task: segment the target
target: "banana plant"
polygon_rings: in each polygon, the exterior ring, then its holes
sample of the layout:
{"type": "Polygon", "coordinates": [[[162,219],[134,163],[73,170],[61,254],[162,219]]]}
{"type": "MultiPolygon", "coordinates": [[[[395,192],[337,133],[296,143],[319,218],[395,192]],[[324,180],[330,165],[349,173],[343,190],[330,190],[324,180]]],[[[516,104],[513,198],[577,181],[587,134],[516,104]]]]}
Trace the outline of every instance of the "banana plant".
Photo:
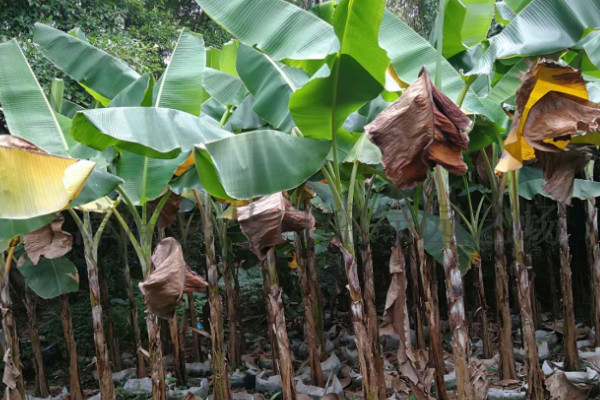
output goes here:
{"type": "MultiPolygon", "coordinates": [[[[54,111],[43,92],[16,41],[14,40],[1,45],[0,49],[3,59],[8,60],[0,70],[0,97],[11,136],[2,137],[10,146],[4,148],[9,156],[9,149],[20,149],[20,157],[27,157],[28,168],[20,168],[18,173],[12,172],[12,179],[18,175],[20,182],[40,183],[29,189],[21,183],[20,188],[14,182],[16,195],[7,201],[7,205],[15,201],[28,207],[21,210],[8,208],[12,218],[20,218],[35,217],[79,205],[86,204],[110,193],[121,180],[102,169],[103,155],[79,145],[66,134],[71,124],[71,120],[54,111]],[[93,161],[71,159],[72,156],[97,160],[93,161]],[[30,174],[30,178],[22,180],[24,171],[30,174]],[[51,160],[59,161],[52,166],[51,160]]],[[[101,388],[110,394],[113,384],[109,372],[99,370],[99,376],[107,375],[109,379],[106,388],[103,384],[101,388]]],[[[17,159],[9,163],[18,169],[22,160],[17,159]]],[[[98,369],[102,366],[109,368],[108,363],[98,362],[98,369]]],[[[97,350],[103,348],[99,340],[97,350]]],[[[72,376],[70,380],[74,381],[78,379],[72,376]]]]}

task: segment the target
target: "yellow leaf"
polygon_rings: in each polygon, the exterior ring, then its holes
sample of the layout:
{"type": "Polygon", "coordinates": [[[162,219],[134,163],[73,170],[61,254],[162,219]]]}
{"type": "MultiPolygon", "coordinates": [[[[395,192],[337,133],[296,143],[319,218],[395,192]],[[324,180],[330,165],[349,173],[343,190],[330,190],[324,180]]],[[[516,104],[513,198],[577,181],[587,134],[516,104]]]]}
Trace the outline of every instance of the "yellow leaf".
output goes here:
{"type": "Polygon", "coordinates": [[[79,194],[95,165],[94,162],[50,155],[42,152],[30,143],[16,137],[0,138],[0,181],[2,185],[0,192],[0,218],[25,219],[47,214],[67,208],[72,200],[79,194]]]}
{"type": "Polygon", "coordinates": [[[79,210],[88,212],[105,213],[112,209],[115,206],[116,202],[107,196],[101,198],[85,204],[79,206],[74,208],[79,210]]]}
{"type": "Polygon", "coordinates": [[[187,159],[182,163],[180,164],[174,174],[176,176],[180,176],[184,173],[191,167],[195,164],[194,153],[195,152],[191,152],[187,159]]]}

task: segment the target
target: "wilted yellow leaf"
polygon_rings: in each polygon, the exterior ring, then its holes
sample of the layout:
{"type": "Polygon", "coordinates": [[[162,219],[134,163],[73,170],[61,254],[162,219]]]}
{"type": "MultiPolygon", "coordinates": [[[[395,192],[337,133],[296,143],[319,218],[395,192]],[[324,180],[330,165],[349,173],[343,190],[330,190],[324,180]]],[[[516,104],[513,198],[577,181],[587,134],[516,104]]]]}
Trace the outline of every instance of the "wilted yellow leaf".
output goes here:
{"type": "Polygon", "coordinates": [[[43,152],[27,141],[8,135],[0,138],[0,218],[23,219],[44,215],[67,208],[72,200],[79,194],[95,165],[94,162],[50,155],[43,152]]]}

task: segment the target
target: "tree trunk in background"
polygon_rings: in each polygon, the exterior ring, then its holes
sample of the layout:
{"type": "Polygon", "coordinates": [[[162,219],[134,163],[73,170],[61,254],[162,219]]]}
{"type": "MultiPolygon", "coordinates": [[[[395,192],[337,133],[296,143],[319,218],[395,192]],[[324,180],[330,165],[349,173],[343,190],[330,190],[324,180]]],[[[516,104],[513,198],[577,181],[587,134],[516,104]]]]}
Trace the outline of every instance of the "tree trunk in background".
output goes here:
{"type": "MultiPolygon", "coordinates": [[[[234,279],[234,303],[237,304],[239,303],[241,290],[240,289],[238,276],[239,270],[242,266],[242,262],[234,262],[235,269],[233,277],[234,279]]],[[[238,343],[240,358],[243,353],[244,355],[245,347],[245,337],[244,324],[240,323],[238,326],[239,334],[240,339],[238,343]]]]}
{"type": "Polygon", "coordinates": [[[439,165],[435,167],[435,180],[438,203],[439,207],[440,225],[443,244],[442,253],[448,311],[451,333],[451,343],[455,368],[458,400],[469,400],[474,397],[473,386],[470,380],[470,343],[465,319],[464,290],[462,278],[458,263],[457,248],[454,223],[454,215],[450,203],[447,172],[439,165]]]}
{"type": "Polygon", "coordinates": [[[371,245],[368,231],[363,231],[362,235],[361,252],[361,256],[363,267],[364,296],[367,315],[367,331],[372,348],[374,359],[374,364],[378,378],[379,392],[379,397],[382,399],[386,398],[386,392],[383,363],[379,338],[379,331],[378,327],[379,323],[378,318],[375,299],[375,290],[374,279],[373,262],[371,245]]]}
{"type": "MultiPolygon", "coordinates": [[[[595,198],[593,197],[585,201],[586,207],[587,222],[586,227],[586,240],[588,252],[588,261],[592,278],[593,297],[592,308],[593,312],[592,319],[592,325],[595,329],[595,347],[600,346],[600,251],[598,227],[597,211],[595,198]]],[[[585,171],[587,180],[593,180],[593,175],[594,161],[590,161],[585,171]]]]}
{"type": "MultiPolygon", "coordinates": [[[[315,246],[314,237],[314,228],[305,231],[304,235],[306,243],[306,265],[310,288],[312,295],[315,320],[315,325],[317,340],[320,344],[323,351],[326,349],[326,342],[324,328],[323,307],[321,290],[318,278],[318,272],[316,266],[315,246]]],[[[309,214],[308,218],[312,218],[312,207],[310,199],[305,199],[304,207],[305,211],[309,214]]]]}
{"type": "Polygon", "coordinates": [[[424,242],[422,237],[415,238],[420,268],[421,281],[423,289],[423,296],[428,323],[429,331],[430,357],[430,364],[435,370],[435,374],[436,390],[438,399],[447,400],[449,399],[446,389],[444,379],[444,364],[439,315],[439,310],[434,300],[434,296],[432,288],[432,269],[428,262],[424,247],[424,242]]]}
{"type": "Polygon", "coordinates": [[[25,301],[28,317],[28,325],[31,343],[33,358],[33,362],[36,374],[36,396],[45,398],[50,395],[49,387],[43,362],[41,348],[37,326],[37,312],[36,308],[35,295],[27,286],[25,289],[25,301]]]}
{"type": "Polygon", "coordinates": [[[110,302],[110,294],[109,294],[107,278],[103,271],[100,268],[98,272],[99,276],[99,283],[101,292],[101,296],[106,324],[107,338],[107,343],[110,359],[113,364],[113,368],[117,371],[122,370],[120,350],[118,339],[114,333],[114,325],[112,313],[112,308],[110,302]]]}
{"type": "Polygon", "coordinates": [[[186,385],[185,355],[181,340],[180,332],[178,322],[178,317],[176,313],[173,318],[169,319],[169,328],[171,340],[173,347],[175,373],[178,386],[182,386],[186,385]]]}
{"type": "MultiPolygon", "coordinates": [[[[84,251],[88,275],[90,299],[92,312],[92,320],[94,332],[94,339],[96,359],[96,364],[100,385],[100,391],[102,399],[113,399],[115,395],[114,392],[114,386],[110,364],[104,332],[102,317],[102,309],[98,276],[97,260],[93,257],[91,245],[86,245],[84,251]]],[[[92,236],[91,232],[88,232],[90,239],[92,236]]],[[[81,232],[85,235],[87,233],[81,232]]]]}
{"type": "Polygon", "coordinates": [[[231,364],[235,367],[241,365],[241,358],[238,335],[236,311],[232,283],[232,270],[231,250],[227,235],[227,230],[225,227],[224,237],[222,240],[222,260],[226,299],[227,311],[227,316],[229,332],[229,340],[228,344],[229,350],[229,357],[231,364]]]}
{"type": "Polygon", "coordinates": [[[448,309],[450,324],[452,335],[451,343],[453,351],[453,358],[455,366],[458,399],[473,399],[472,387],[470,380],[469,367],[470,345],[465,318],[463,294],[464,293],[461,274],[458,264],[455,239],[453,234],[451,246],[446,248],[442,249],[446,286],[446,293],[448,304],[448,309]]]}
{"type": "Polygon", "coordinates": [[[295,251],[297,260],[299,283],[302,294],[305,320],[305,326],[307,345],[309,353],[309,358],[308,363],[310,367],[313,381],[314,384],[322,388],[325,384],[321,367],[321,344],[317,337],[315,322],[313,293],[310,288],[310,283],[307,268],[307,253],[300,233],[296,233],[295,242],[295,251]]]}
{"type": "Polygon", "coordinates": [[[282,385],[282,390],[283,398],[287,400],[295,400],[297,396],[294,374],[292,354],[290,348],[285,319],[284,309],[281,297],[282,290],[279,286],[276,268],[275,248],[271,247],[268,251],[266,259],[262,263],[267,269],[270,286],[270,293],[267,301],[271,304],[270,308],[273,313],[273,319],[274,323],[271,328],[274,332],[276,338],[278,349],[280,365],[279,367],[282,385]]]}
{"type": "Polygon", "coordinates": [[[277,369],[281,377],[282,390],[284,399],[296,400],[296,384],[294,380],[294,367],[292,363],[292,354],[285,324],[285,315],[281,298],[281,290],[277,276],[277,272],[274,248],[270,248],[265,259],[261,261],[261,266],[265,282],[268,286],[267,291],[267,311],[269,314],[269,330],[274,340],[278,355],[276,360],[278,363],[277,369]]]}
{"type": "Polygon", "coordinates": [[[513,238],[519,301],[523,341],[525,353],[525,363],[528,374],[528,388],[527,395],[529,400],[544,400],[544,378],[539,363],[538,353],[533,314],[531,303],[531,289],[529,279],[528,268],[525,264],[523,234],[520,219],[520,214],[517,175],[514,171],[509,173],[510,187],[510,196],[513,227],[513,238]]]}
{"type": "Polygon", "coordinates": [[[268,295],[266,300],[268,304],[268,312],[271,313],[270,319],[272,322],[269,327],[275,339],[278,353],[279,368],[279,373],[281,377],[283,399],[295,400],[297,395],[296,390],[292,360],[292,356],[289,343],[285,321],[284,308],[281,299],[281,288],[279,287],[276,267],[275,248],[270,248],[265,259],[261,261],[261,265],[265,281],[268,281],[268,295]]]}
{"type": "Polygon", "coordinates": [[[365,313],[362,296],[362,292],[359,280],[355,255],[350,251],[354,251],[354,247],[352,243],[347,244],[348,248],[336,238],[330,242],[339,249],[343,256],[345,270],[348,283],[347,287],[349,291],[351,303],[350,309],[352,318],[353,329],[355,336],[355,340],[358,351],[360,370],[362,376],[363,392],[366,400],[375,400],[379,399],[380,386],[378,381],[379,377],[375,364],[374,355],[372,349],[372,344],[369,339],[367,327],[367,317],[365,313]]]}
{"type": "Polygon", "coordinates": [[[3,383],[7,385],[6,396],[7,400],[14,398],[25,398],[25,386],[22,374],[22,367],[20,353],[19,342],[14,317],[12,311],[12,305],[10,297],[9,278],[11,266],[13,260],[15,249],[19,242],[19,237],[16,237],[11,240],[5,264],[3,257],[0,263],[0,306],[2,310],[2,327],[4,332],[6,344],[6,349],[4,355],[4,372],[3,383]]]}
{"type": "Polygon", "coordinates": [[[271,283],[269,276],[268,266],[265,259],[261,263],[261,269],[263,277],[263,284],[265,295],[265,300],[267,311],[268,336],[271,349],[271,357],[273,365],[273,370],[276,374],[280,373],[279,357],[278,350],[277,341],[273,327],[275,322],[274,319],[274,313],[271,302],[268,300],[271,292],[271,283]]]}
{"type": "Polygon", "coordinates": [[[479,304],[481,316],[482,333],[483,353],[483,358],[488,359],[493,357],[493,351],[489,329],[487,313],[487,304],[485,296],[484,283],[483,279],[481,259],[479,259],[474,265],[477,275],[478,304],[479,304]]]}
{"type": "Polygon", "coordinates": [[[503,216],[503,202],[504,198],[503,194],[499,194],[494,204],[494,258],[495,280],[495,291],[498,314],[500,333],[500,375],[501,379],[516,379],[516,374],[513,345],[512,336],[512,323],[510,309],[508,275],[506,265],[503,216]]]}
{"type": "Polygon", "coordinates": [[[149,340],[149,347],[148,351],[150,356],[151,375],[152,387],[152,400],[167,400],[167,395],[163,362],[162,345],[161,341],[160,328],[157,317],[148,311],[146,318],[146,322],[149,340]]]}
{"type": "Polygon", "coordinates": [[[132,286],[128,256],[128,239],[123,229],[121,229],[121,235],[123,249],[122,253],[123,261],[123,270],[126,286],[127,295],[130,309],[133,334],[134,334],[135,347],[136,363],[137,377],[140,379],[146,377],[146,370],[144,357],[141,351],[142,347],[141,333],[139,325],[139,313],[132,286]]]}
{"type": "Polygon", "coordinates": [[[72,400],[82,400],[83,396],[78,367],[76,342],[74,337],[74,333],[69,303],[68,295],[61,295],[60,298],[61,320],[67,353],[69,360],[69,392],[72,400]]]}
{"type": "MultiPolygon", "coordinates": [[[[197,321],[198,323],[196,312],[194,298],[193,293],[187,294],[189,315],[190,321],[190,326],[197,329],[197,321]]],[[[200,344],[199,335],[195,330],[192,330],[192,342],[193,348],[194,360],[198,362],[203,360],[201,356],[200,344]]]]}
{"type": "Polygon", "coordinates": [[[557,321],[561,317],[560,302],[560,298],[554,294],[558,293],[556,279],[556,269],[553,255],[552,254],[553,249],[551,245],[547,244],[546,249],[546,261],[550,275],[550,284],[552,296],[551,297],[552,311],[552,315],[553,321],[557,321]]]}
{"type": "Polygon", "coordinates": [[[569,371],[576,371],[580,369],[580,364],[577,347],[577,336],[576,332],[574,310],[572,286],[572,273],[570,263],[571,259],[567,226],[567,214],[565,202],[557,202],[558,210],[558,228],[560,255],[561,273],[561,283],[563,306],[563,317],[564,321],[563,330],[563,343],[565,351],[565,369],[569,371]]]}
{"type": "Polygon", "coordinates": [[[231,400],[232,396],[229,383],[229,373],[224,338],[224,334],[222,318],[222,306],[218,283],[219,279],[215,252],[214,235],[212,221],[212,209],[210,199],[206,195],[204,205],[196,194],[199,208],[201,212],[203,223],[203,228],[208,272],[207,276],[209,285],[208,290],[209,294],[210,322],[212,349],[213,390],[214,400],[231,400]]]}
{"type": "Polygon", "coordinates": [[[398,351],[398,362],[400,366],[407,362],[412,351],[412,347],[410,335],[410,327],[407,303],[407,279],[405,259],[401,247],[401,243],[398,236],[395,246],[392,247],[389,267],[391,278],[390,286],[395,285],[397,292],[397,296],[392,305],[388,304],[389,298],[386,301],[386,312],[389,306],[393,307],[392,314],[393,314],[392,323],[394,330],[400,337],[400,345],[398,351]]]}
{"type": "Polygon", "coordinates": [[[425,349],[426,347],[425,337],[423,323],[423,308],[422,299],[420,294],[419,281],[417,246],[416,241],[409,237],[409,262],[411,285],[411,289],[412,301],[415,308],[415,329],[418,349],[425,349]]]}

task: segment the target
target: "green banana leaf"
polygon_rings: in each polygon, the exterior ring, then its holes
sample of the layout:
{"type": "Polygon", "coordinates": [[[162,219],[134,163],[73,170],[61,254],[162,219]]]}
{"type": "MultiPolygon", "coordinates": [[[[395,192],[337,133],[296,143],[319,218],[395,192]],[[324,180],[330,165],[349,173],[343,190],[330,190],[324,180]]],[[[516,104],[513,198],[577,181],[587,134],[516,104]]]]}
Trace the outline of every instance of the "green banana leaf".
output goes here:
{"type": "Polygon", "coordinates": [[[65,257],[61,257],[56,259],[51,259],[41,258],[38,264],[35,267],[28,258],[18,269],[23,276],[27,285],[31,289],[39,296],[44,299],[51,299],[69,293],[77,292],[79,288],[79,278],[77,268],[70,260],[65,257]]]}
{"type": "Polygon", "coordinates": [[[191,168],[180,176],[174,179],[169,182],[169,186],[173,193],[180,195],[191,192],[192,190],[203,191],[204,189],[200,181],[196,168],[191,168]]]}
{"type": "MultiPolygon", "coordinates": [[[[213,97],[210,97],[209,99],[205,101],[202,105],[202,115],[206,115],[216,121],[220,121],[228,108],[218,101],[213,97]]],[[[236,111],[241,105],[236,107],[236,111]]]]}
{"type": "Polygon", "coordinates": [[[188,153],[183,153],[175,158],[166,160],[149,158],[141,155],[121,150],[119,159],[117,163],[117,175],[124,180],[122,187],[128,196],[135,205],[142,205],[159,197],[165,187],[171,179],[177,167],[187,159],[188,153]]]}
{"type": "Polygon", "coordinates": [[[206,68],[204,74],[204,90],[214,99],[224,106],[232,105],[237,106],[242,102],[248,93],[248,90],[240,78],[212,68],[206,68]]]}
{"type": "Polygon", "coordinates": [[[250,46],[255,46],[276,60],[280,60],[285,58],[298,60],[309,59],[322,59],[329,54],[335,53],[339,48],[339,43],[331,26],[315,16],[293,5],[282,0],[229,0],[225,2],[221,0],[195,0],[207,14],[216,22],[230,32],[242,42],[250,46]]]}
{"type": "Polygon", "coordinates": [[[71,203],[71,207],[81,206],[99,199],[113,192],[124,181],[119,177],[99,168],[95,168],[91,173],[87,183],[79,194],[71,203]]]}
{"type": "Polygon", "coordinates": [[[253,111],[254,98],[252,95],[248,95],[234,111],[224,127],[224,129],[229,130],[234,132],[252,130],[260,128],[265,125],[265,123],[260,116],[253,111]]]}
{"type": "Polygon", "coordinates": [[[205,52],[206,62],[206,67],[218,70],[220,70],[220,68],[221,50],[213,47],[208,47],[205,52]]]}
{"type": "Polygon", "coordinates": [[[30,67],[16,40],[0,44],[0,100],[8,128],[11,134],[29,141],[51,154],[67,156],[69,147],[68,141],[61,129],[58,119],[30,67]]]}
{"type": "Polygon", "coordinates": [[[292,94],[297,88],[296,86],[283,70],[283,65],[272,59],[267,55],[242,44],[238,49],[237,65],[238,73],[244,84],[254,97],[253,110],[276,129],[289,132],[295,125],[288,107],[289,100],[292,94]]]}
{"type": "Polygon", "coordinates": [[[490,44],[486,51],[479,50],[474,57],[478,58],[470,74],[491,74],[495,59],[547,54],[557,52],[575,45],[592,30],[600,29],[600,3],[595,0],[532,0],[511,20],[507,27],[498,34],[489,39],[490,44]]]}
{"type": "Polygon", "coordinates": [[[583,44],[583,48],[588,56],[590,61],[596,68],[600,68],[600,31],[596,31],[589,34],[585,39],[585,43],[583,44]]]}
{"type": "Polygon", "coordinates": [[[333,62],[329,76],[312,79],[292,95],[289,106],[293,118],[305,137],[320,139],[329,139],[341,129],[347,117],[381,92],[385,83],[385,71],[390,62],[385,52],[379,45],[379,28],[385,5],[383,0],[367,2],[356,2],[344,0],[337,6],[332,20],[335,31],[340,41],[340,50],[333,62]]]}
{"type": "Polygon", "coordinates": [[[529,4],[532,0],[505,0],[504,2],[515,14],[520,12],[523,8],[529,4]]]}
{"type": "MultiPolygon", "coordinates": [[[[427,41],[392,13],[386,10],[384,14],[380,30],[380,44],[387,51],[395,71],[400,79],[408,84],[416,80],[421,69],[425,66],[431,75],[435,74],[437,58],[437,50],[427,41]]],[[[456,101],[464,85],[462,77],[447,60],[443,59],[441,72],[442,80],[442,90],[451,100],[456,101]]],[[[494,121],[501,119],[502,111],[499,106],[489,103],[484,104],[471,88],[465,98],[462,108],[476,114],[481,114],[494,121]]]]}
{"type": "Polygon", "coordinates": [[[161,77],[153,89],[154,106],[174,109],[186,112],[196,116],[199,115],[203,99],[202,86],[205,62],[205,54],[204,41],[201,35],[183,29],[167,66],[161,77]]]}
{"type": "Polygon", "coordinates": [[[206,191],[217,198],[251,199],[257,197],[295,188],[320,169],[330,149],[330,142],[297,137],[282,132],[265,130],[266,131],[255,131],[231,136],[227,138],[207,143],[202,147],[196,147],[195,158],[198,175],[206,191]]]}
{"type": "Polygon", "coordinates": [[[49,59],[56,67],[77,81],[93,95],[98,94],[97,99],[104,105],[108,105],[109,101],[125,88],[138,79],[139,75],[124,62],[93,46],[87,42],[44,24],[36,23],[34,30],[34,42],[45,57],[49,59]]]}
{"type": "Polygon", "coordinates": [[[67,100],[63,100],[60,112],[62,115],[70,119],[71,119],[75,116],[76,112],[84,110],[85,108],[80,106],[77,104],[67,100]]]}
{"type": "Polygon", "coordinates": [[[348,153],[343,162],[350,163],[357,161],[364,164],[375,165],[380,164],[382,156],[380,149],[368,139],[368,135],[364,132],[359,139],[348,153]]]}
{"type": "Polygon", "coordinates": [[[103,150],[112,146],[120,150],[125,150],[149,157],[167,159],[176,157],[181,153],[191,151],[196,144],[223,138],[232,134],[219,128],[214,120],[206,116],[196,117],[188,113],[176,110],[163,108],[135,107],[121,107],[115,108],[88,110],[78,113],[73,120],[71,133],[74,138],[83,144],[99,150],[103,150]]]}
{"type": "Polygon", "coordinates": [[[145,74],[124,89],[117,95],[112,100],[108,105],[108,107],[123,107],[146,106],[152,106],[152,93],[154,86],[154,80],[152,76],[148,74],[145,74]]]}
{"type": "Polygon", "coordinates": [[[521,77],[529,68],[532,61],[524,57],[511,67],[509,71],[502,76],[495,84],[485,98],[494,102],[501,103],[515,95],[518,88],[522,83],[521,77]]]}
{"type": "MultiPolygon", "coordinates": [[[[443,264],[443,258],[442,254],[443,244],[440,226],[440,219],[438,215],[426,214],[425,219],[424,232],[422,233],[424,240],[425,251],[435,259],[438,263],[443,264]]],[[[459,268],[463,275],[469,270],[471,262],[475,257],[479,257],[476,244],[472,236],[459,224],[455,224],[455,233],[458,250],[459,268]]],[[[387,214],[388,221],[393,228],[399,231],[407,229],[409,226],[405,218],[404,213],[400,210],[390,210],[387,214]]],[[[418,216],[420,222],[424,216],[422,211],[418,209],[418,216]]],[[[406,212],[410,219],[410,216],[408,209],[406,212]]]]}
{"type": "Polygon", "coordinates": [[[486,39],[494,14],[494,0],[447,0],[444,14],[443,37],[443,53],[444,57],[449,58],[463,51],[469,47],[477,44],[486,39]]]}
{"type": "Polygon", "coordinates": [[[207,67],[208,66],[212,68],[217,69],[233,76],[238,76],[236,67],[237,63],[237,58],[239,42],[236,40],[231,40],[223,45],[220,52],[219,64],[215,67],[207,63],[207,67]]]}
{"type": "Polygon", "coordinates": [[[52,222],[56,217],[54,213],[29,219],[22,219],[18,220],[10,219],[0,219],[0,241],[9,240],[16,236],[19,236],[36,230],[52,222]]]}

